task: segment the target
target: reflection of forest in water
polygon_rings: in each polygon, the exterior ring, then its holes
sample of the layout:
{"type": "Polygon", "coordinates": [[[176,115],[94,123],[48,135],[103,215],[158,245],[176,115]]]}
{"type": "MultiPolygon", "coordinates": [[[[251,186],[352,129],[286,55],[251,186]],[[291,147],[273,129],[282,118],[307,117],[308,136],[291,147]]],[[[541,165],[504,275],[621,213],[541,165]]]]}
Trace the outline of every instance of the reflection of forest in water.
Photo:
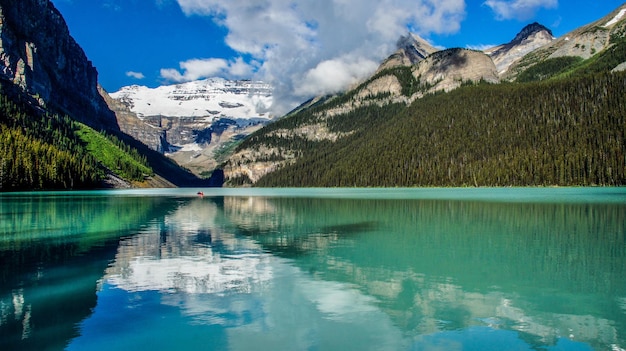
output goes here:
{"type": "Polygon", "coordinates": [[[624,342],[626,329],[626,224],[626,205],[612,204],[491,203],[487,202],[408,200],[358,200],[263,198],[227,198],[225,210],[233,222],[239,224],[238,232],[256,240],[273,253],[294,259],[295,264],[323,279],[357,284],[364,293],[378,298],[381,307],[408,333],[420,334],[481,324],[485,316],[498,317],[495,327],[522,331],[540,339],[539,344],[553,344],[557,335],[573,335],[598,347],[624,342]]]}
{"type": "Polygon", "coordinates": [[[70,339],[77,336],[76,324],[88,316],[96,304],[97,283],[116,252],[120,236],[128,235],[152,218],[173,209],[158,198],[54,195],[5,196],[0,203],[0,295],[0,350],[62,350],[70,339]]]}
{"type": "Polygon", "coordinates": [[[527,280],[535,286],[557,286],[580,292],[626,292],[626,281],[618,278],[625,275],[626,266],[626,205],[497,203],[452,201],[368,200],[230,198],[225,201],[225,213],[237,227],[237,231],[279,251],[287,249],[312,256],[319,250],[341,257],[361,267],[383,267],[405,271],[410,270],[436,276],[450,276],[475,289],[510,283],[512,287],[523,286],[527,280]],[[323,241],[327,238],[325,246],[316,247],[315,241],[323,241]]]}
{"type": "MultiPolygon", "coordinates": [[[[53,339],[60,345],[76,336],[75,324],[88,317],[96,303],[97,282],[102,279],[136,291],[147,288],[179,294],[190,300],[199,294],[221,293],[235,286],[242,293],[261,290],[273,276],[270,254],[298,268],[312,283],[327,282],[325,289],[355,288],[363,297],[352,303],[375,303],[408,337],[478,326],[517,331],[530,345],[554,345],[558,336],[569,336],[598,348],[624,344],[626,325],[626,204],[553,204],[418,200],[354,200],[303,198],[223,197],[187,198],[127,197],[31,198],[0,206],[0,259],[5,262],[0,269],[0,332],[2,349],[29,348],[34,349],[53,339]]],[[[203,306],[203,314],[219,310],[203,306]]]]}

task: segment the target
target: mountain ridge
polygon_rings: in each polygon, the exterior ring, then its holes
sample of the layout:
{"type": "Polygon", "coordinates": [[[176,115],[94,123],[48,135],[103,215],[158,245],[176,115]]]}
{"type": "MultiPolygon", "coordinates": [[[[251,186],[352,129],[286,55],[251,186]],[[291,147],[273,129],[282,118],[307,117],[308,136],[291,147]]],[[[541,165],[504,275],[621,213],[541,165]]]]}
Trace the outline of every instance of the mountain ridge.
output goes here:
{"type": "Polygon", "coordinates": [[[159,115],[170,117],[221,117],[237,119],[256,118],[262,117],[270,119],[273,117],[268,112],[272,102],[271,86],[262,82],[246,80],[228,80],[221,78],[209,78],[201,80],[170,85],[164,85],[154,88],[137,85],[123,87],[109,96],[124,103],[140,118],[159,115]]]}
{"type": "Polygon", "coordinates": [[[508,43],[500,45],[484,51],[492,58],[497,68],[499,75],[505,74],[509,67],[518,61],[527,54],[555,40],[551,30],[540,24],[535,22],[526,26],[508,43]]]}
{"type": "MultiPolygon", "coordinates": [[[[409,104],[427,94],[441,90],[448,91],[459,87],[467,81],[485,81],[493,83],[499,82],[499,75],[525,54],[554,40],[551,30],[537,23],[531,23],[523,28],[510,42],[485,51],[490,59],[474,50],[460,49],[439,50],[418,35],[410,33],[401,37],[397,43],[398,49],[382,62],[374,75],[375,79],[370,79],[365,86],[357,85],[351,90],[359,90],[355,98],[324,112],[330,116],[348,113],[356,108],[373,104],[399,103],[409,104]],[[388,73],[392,70],[398,70],[402,67],[413,67],[414,85],[409,95],[397,75],[388,73]]],[[[214,98],[212,107],[207,107],[207,99],[171,99],[177,86],[180,90],[197,91],[204,81],[195,81],[150,89],[138,86],[125,87],[110,95],[137,115],[138,121],[131,117],[119,122],[124,131],[148,144],[151,148],[163,153],[197,174],[207,174],[219,166],[219,158],[241,140],[272,120],[259,120],[249,128],[224,115],[225,119],[215,118],[227,110],[218,105],[214,98]],[[214,128],[213,124],[225,126],[224,121],[232,126],[214,128]],[[182,107],[181,100],[188,103],[191,109],[182,107]]],[[[296,132],[308,138],[333,140],[338,137],[321,126],[305,128],[296,132]]],[[[245,122],[245,116],[260,115],[251,103],[232,99],[234,106],[246,105],[247,112],[240,115],[245,122]]],[[[334,100],[336,96],[315,97],[295,110],[301,110],[321,101],[334,100]]],[[[271,102],[267,94],[263,105],[268,106],[271,102]]],[[[262,86],[260,91],[267,91],[268,86],[262,86]]]]}
{"type": "Polygon", "coordinates": [[[503,79],[510,80],[515,80],[520,73],[542,61],[564,57],[579,57],[584,60],[590,59],[600,52],[610,47],[612,36],[623,37],[626,29],[626,23],[623,16],[626,12],[626,4],[622,4],[613,11],[605,16],[588,24],[575,29],[570,32],[539,48],[528,54],[523,58],[510,66],[510,69],[503,75],[503,79]]]}

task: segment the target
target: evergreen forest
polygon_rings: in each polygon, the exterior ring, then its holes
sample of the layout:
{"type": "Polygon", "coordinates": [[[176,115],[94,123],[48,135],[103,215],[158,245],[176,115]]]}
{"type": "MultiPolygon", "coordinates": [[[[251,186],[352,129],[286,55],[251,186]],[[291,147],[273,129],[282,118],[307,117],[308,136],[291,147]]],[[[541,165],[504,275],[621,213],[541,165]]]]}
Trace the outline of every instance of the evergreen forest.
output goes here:
{"type": "MultiPolygon", "coordinates": [[[[593,70],[591,65],[565,59],[551,63],[559,73],[550,75],[553,79],[542,79],[546,65],[523,77],[524,82],[493,84],[482,83],[468,84],[451,92],[427,95],[407,107],[403,104],[373,105],[359,108],[347,114],[324,119],[329,130],[347,135],[335,141],[312,141],[297,136],[279,137],[270,131],[282,128],[291,128],[321,120],[326,105],[317,106],[285,118],[254,134],[239,147],[253,148],[260,144],[296,151],[296,160],[261,178],[254,186],[364,187],[383,186],[615,186],[626,185],[626,73],[611,73],[606,70],[593,70]],[[563,76],[563,72],[575,65],[586,70],[563,76]]],[[[245,183],[246,179],[234,179],[235,183],[245,183]]]]}

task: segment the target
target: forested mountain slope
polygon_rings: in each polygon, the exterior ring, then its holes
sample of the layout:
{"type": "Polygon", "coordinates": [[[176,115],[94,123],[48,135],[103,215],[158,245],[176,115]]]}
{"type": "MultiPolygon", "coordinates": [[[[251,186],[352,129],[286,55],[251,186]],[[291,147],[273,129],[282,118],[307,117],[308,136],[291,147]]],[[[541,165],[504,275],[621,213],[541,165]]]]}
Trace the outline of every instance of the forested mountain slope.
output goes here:
{"type": "MultiPolygon", "coordinates": [[[[465,87],[451,92],[428,96],[414,103],[407,110],[399,106],[359,110],[350,120],[357,126],[352,134],[333,143],[325,142],[305,144],[299,149],[302,155],[295,163],[284,166],[258,180],[256,186],[516,186],[541,185],[626,185],[626,74],[605,73],[566,80],[523,84],[480,85],[465,87]],[[377,123],[377,128],[367,128],[369,123],[377,123]]],[[[349,125],[347,118],[332,123],[331,130],[340,133],[349,125]]]]}

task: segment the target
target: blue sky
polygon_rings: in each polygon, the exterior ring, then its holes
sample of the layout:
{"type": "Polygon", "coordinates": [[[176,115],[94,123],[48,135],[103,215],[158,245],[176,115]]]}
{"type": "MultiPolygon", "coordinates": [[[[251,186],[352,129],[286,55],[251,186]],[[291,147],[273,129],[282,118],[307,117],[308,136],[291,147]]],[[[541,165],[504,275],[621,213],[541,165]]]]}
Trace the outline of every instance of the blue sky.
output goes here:
{"type": "Polygon", "coordinates": [[[601,18],[623,4],[619,0],[370,0],[52,0],[67,22],[70,32],[99,70],[99,81],[107,91],[113,92],[126,85],[137,84],[153,87],[160,85],[217,76],[227,78],[260,79],[274,85],[277,113],[284,111],[314,95],[338,91],[372,73],[380,61],[394,51],[396,40],[410,29],[438,47],[484,47],[508,42],[526,25],[536,21],[550,28],[556,37],[601,18]]]}

